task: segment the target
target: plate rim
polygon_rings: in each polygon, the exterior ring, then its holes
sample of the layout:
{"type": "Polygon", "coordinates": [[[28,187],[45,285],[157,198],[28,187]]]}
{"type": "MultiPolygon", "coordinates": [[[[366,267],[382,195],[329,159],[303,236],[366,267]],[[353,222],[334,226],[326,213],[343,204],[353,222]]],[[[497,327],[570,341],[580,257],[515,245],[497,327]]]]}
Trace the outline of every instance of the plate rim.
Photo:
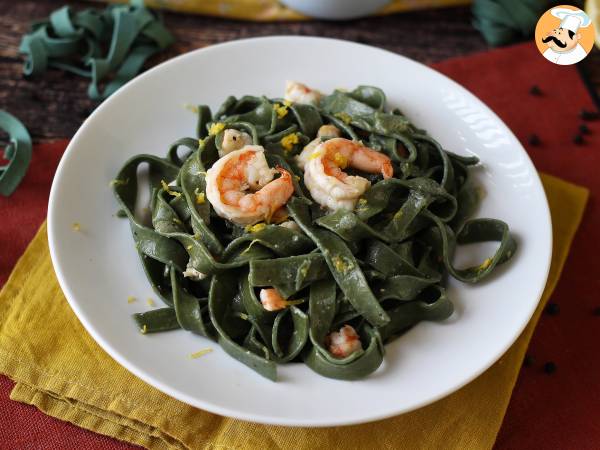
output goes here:
{"type": "Polygon", "coordinates": [[[516,341],[529,323],[538,306],[547,284],[553,253],[553,229],[547,197],[537,169],[523,146],[503,120],[484,102],[467,88],[437,70],[403,55],[381,48],[342,39],[312,36],[276,35],[238,39],[211,45],[186,52],[162,62],[132,79],[99,105],[83,122],[71,139],[61,158],[53,178],[48,204],[47,223],[47,230],[49,249],[54,270],[61,289],[71,308],[84,328],[107,354],[128,371],[149,385],[170,396],[189,405],[209,412],[236,419],[268,425],[277,425],[295,427],[325,427],[354,425],[381,420],[411,412],[433,403],[459,390],[477,378],[499,360],[516,341]],[[170,64],[181,59],[192,58],[199,53],[216,51],[220,48],[269,41],[278,41],[288,39],[300,41],[326,41],[336,44],[366,47],[371,51],[382,52],[417,65],[426,70],[433,71],[460,92],[467,93],[470,99],[475,101],[479,107],[505,128],[516,144],[517,148],[530,166],[543,199],[544,219],[548,228],[548,241],[544,247],[548,249],[544,272],[544,282],[538,289],[537,298],[513,336],[503,347],[499,353],[488,357],[479,370],[474,371],[450,388],[403,408],[389,408],[354,419],[335,419],[315,421],[309,418],[302,420],[285,418],[242,412],[207,401],[192,397],[154,378],[129,360],[116,349],[103,340],[101,334],[85,316],[68,284],[59,263],[57,238],[54,225],[55,221],[58,185],[67,160],[78,145],[77,141],[83,131],[98,112],[106,108],[120,95],[124,95],[133,84],[161,70],[164,65],[170,64]]]}

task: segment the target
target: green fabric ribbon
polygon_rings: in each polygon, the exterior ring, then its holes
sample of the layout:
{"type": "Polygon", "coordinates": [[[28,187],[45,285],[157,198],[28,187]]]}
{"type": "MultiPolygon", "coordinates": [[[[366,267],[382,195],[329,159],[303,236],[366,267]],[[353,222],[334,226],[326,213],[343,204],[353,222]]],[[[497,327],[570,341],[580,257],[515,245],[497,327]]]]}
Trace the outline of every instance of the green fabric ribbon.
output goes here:
{"type": "Polygon", "coordinates": [[[174,38],[154,14],[144,7],[143,1],[134,0],[128,5],[111,5],[102,11],[89,8],[74,14],[68,5],[53,12],[47,20],[34,23],[30,32],[23,37],[19,49],[25,56],[24,74],[30,76],[40,75],[50,67],[64,70],[91,79],[87,94],[93,99],[103,99],[109,96],[124,84],[138,74],[147,59],[167,47],[174,42],[174,38]],[[103,91],[98,85],[102,82],[106,82],[103,91]]]}
{"type": "Polygon", "coordinates": [[[532,36],[540,16],[550,5],[549,0],[474,0],[472,10],[474,16],[473,23],[474,27],[478,29],[488,43],[493,46],[500,46],[515,42],[532,36]]]}

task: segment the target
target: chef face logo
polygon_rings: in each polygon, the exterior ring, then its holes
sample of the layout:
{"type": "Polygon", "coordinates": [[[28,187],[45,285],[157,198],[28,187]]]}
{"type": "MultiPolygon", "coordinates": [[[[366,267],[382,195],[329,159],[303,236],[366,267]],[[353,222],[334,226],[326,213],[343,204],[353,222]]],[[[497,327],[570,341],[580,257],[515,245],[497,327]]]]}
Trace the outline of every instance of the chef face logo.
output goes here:
{"type": "Polygon", "coordinates": [[[573,6],[561,5],[547,11],[538,21],[535,32],[535,39],[538,49],[547,60],[559,65],[570,65],[578,62],[585,58],[592,48],[594,40],[594,26],[585,12],[573,6]]]}
{"type": "Polygon", "coordinates": [[[571,30],[566,30],[560,27],[554,29],[547,33],[546,37],[542,38],[542,42],[546,44],[551,49],[556,52],[568,52],[574,48],[575,48],[578,42],[581,38],[581,34],[576,34],[571,30]]]}

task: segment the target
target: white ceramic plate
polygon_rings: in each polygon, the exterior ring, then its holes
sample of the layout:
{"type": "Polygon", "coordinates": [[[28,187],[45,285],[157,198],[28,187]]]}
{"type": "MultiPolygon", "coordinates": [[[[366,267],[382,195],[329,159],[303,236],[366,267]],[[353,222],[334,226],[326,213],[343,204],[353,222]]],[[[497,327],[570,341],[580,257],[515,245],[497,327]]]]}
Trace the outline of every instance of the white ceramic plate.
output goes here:
{"type": "MultiPolygon", "coordinates": [[[[143,380],[179,400],[216,413],[262,423],[311,426],[330,426],[359,423],[384,418],[419,408],[453,392],[476,377],[500,357],[516,339],[532,315],[544,288],[551,258],[551,226],[546,198],[535,168],[516,138],[499,118],[467,90],[431,69],[396,54],[367,46],[337,40],[297,37],[272,37],[231,42],[198,50],[170,60],[136,78],[103,103],[85,122],[73,138],[60,163],[51,190],[48,218],[49,245],[58,280],[71,306],[89,333],[114,359],[143,380]],[[129,315],[148,308],[144,300],[154,295],[142,271],[126,221],[115,217],[118,206],[108,185],[126,159],[141,152],[164,155],[169,144],[181,136],[194,136],[195,116],[182,107],[184,103],[206,103],[216,108],[227,95],[259,94],[281,96],[286,79],[300,80],[327,93],[337,87],[352,88],[360,84],[380,86],[387,94],[389,104],[400,107],[418,126],[426,129],[447,148],[461,154],[477,154],[484,164],[476,173],[487,194],[478,215],[502,219],[509,223],[520,244],[516,257],[487,282],[472,287],[452,281],[448,290],[457,312],[445,323],[422,323],[388,346],[385,361],[378,371],[363,381],[347,382],[323,378],[299,363],[279,367],[279,381],[274,384],[225,354],[218,345],[184,331],[141,336],[129,315]],[[209,345],[215,351],[194,361],[186,356],[209,345]],[[72,223],[79,222],[83,231],[74,233],[72,223]],[[142,300],[128,305],[130,294],[142,300]]],[[[483,259],[482,246],[473,246],[458,257],[464,262],[483,259]]]]}

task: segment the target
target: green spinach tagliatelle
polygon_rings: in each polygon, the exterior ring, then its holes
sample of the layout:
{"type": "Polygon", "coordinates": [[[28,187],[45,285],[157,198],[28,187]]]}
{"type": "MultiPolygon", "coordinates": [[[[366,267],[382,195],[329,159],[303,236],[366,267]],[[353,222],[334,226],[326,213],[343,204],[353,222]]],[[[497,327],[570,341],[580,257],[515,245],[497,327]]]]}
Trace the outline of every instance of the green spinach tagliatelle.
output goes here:
{"type": "Polygon", "coordinates": [[[336,91],[322,99],[318,107],[302,104],[284,104],[283,100],[249,96],[228,98],[214,115],[206,105],[198,106],[197,137],[178,139],[169,149],[165,158],[142,154],[127,161],[112,183],[120,208],[119,215],[128,219],[140,261],[154,290],[166,307],[133,315],[139,327],[147,333],[181,328],[218,342],[227,353],[269,379],[276,380],[277,364],[300,360],[322,376],[348,380],[363,378],[377,369],[383,360],[385,345],[421,321],[440,321],[452,315],[453,307],[444,288],[448,275],[467,283],[478,283],[515,254],[516,244],[505,223],[496,219],[471,219],[479,200],[470,169],[479,159],[447,152],[426,131],[416,128],[399,110],[385,111],[385,94],[376,87],[361,86],[351,92],[336,91]],[[206,171],[218,158],[225,129],[232,128],[249,133],[254,144],[263,146],[270,166],[280,165],[294,174],[294,193],[286,205],[289,216],[298,226],[295,230],[274,224],[242,228],[216,215],[206,197],[206,171]],[[388,179],[352,170],[372,182],[353,210],[326,211],[311,199],[293,158],[315,137],[321,124],[335,124],[346,138],[360,140],[366,145],[391,157],[395,176],[388,179]],[[457,245],[497,240],[498,250],[478,266],[457,269],[452,262],[457,245]],[[327,335],[346,324],[351,324],[361,338],[362,349],[344,358],[335,357],[327,349],[327,335]],[[134,214],[138,188],[137,174],[140,164],[148,167],[151,221],[144,222],[134,214]],[[262,287],[275,287],[291,305],[280,311],[266,311],[257,296],[262,287]],[[183,276],[191,271],[200,277],[183,276]]]}

